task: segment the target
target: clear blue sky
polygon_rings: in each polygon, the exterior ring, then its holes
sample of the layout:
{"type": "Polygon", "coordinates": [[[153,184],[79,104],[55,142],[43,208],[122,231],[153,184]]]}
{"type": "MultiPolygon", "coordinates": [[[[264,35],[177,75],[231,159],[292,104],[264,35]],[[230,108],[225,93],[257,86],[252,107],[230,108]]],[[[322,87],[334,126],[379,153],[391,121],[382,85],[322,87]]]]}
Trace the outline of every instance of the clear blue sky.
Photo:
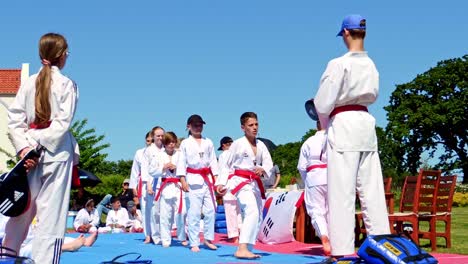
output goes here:
{"type": "Polygon", "coordinates": [[[75,119],[89,118],[89,127],[95,127],[98,134],[105,134],[107,142],[112,145],[108,151],[110,160],[131,159],[136,149],[142,147],[144,134],[156,124],[175,132],[179,136],[186,136],[185,125],[189,114],[198,113],[206,120],[204,135],[212,139],[216,146],[223,135],[241,136],[239,117],[244,111],[255,111],[259,114],[260,135],[280,144],[299,140],[313,124],[304,111],[304,101],[315,95],[320,77],[328,61],[346,51],[341,39],[336,37],[343,17],[350,13],[359,13],[367,18],[368,30],[366,48],[378,67],[381,79],[379,100],[370,108],[380,127],[387,124],[385,107],[396,84],[408,82],[443,59],[458,57],[468,53],[468,36],[467,1],[342,1],[206,0],[156,1],[6,1],[0,9],[1,39],[0,68],[16,68],[26,62],[31,64],[31,75],[40,67],[37,51],[38,40],[42,34],[52,31],[64,34],[68,38],[71,54],[64,72],[77,82],[80,90],[80,101],[75,119]]]}

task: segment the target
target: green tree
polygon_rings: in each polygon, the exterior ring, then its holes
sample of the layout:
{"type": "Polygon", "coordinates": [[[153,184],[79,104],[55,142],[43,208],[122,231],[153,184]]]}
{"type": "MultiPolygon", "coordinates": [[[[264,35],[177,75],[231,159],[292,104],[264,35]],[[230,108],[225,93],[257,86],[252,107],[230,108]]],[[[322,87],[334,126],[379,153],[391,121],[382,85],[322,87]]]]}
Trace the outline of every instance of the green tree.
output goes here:
{"type": "MultiPolygon", "coordinates": [[[[392,93],[389,105],[385,107],[389,122],[386,129],[391,137],[398,142],[398,146],[401,150],[404,165],[411,173],[415,173],[421,164],[421,154],[426,151],[431,159],[437,155],[440,162],[435,166],[447,171],[462,169],[464,175],[468,175],[467,142],[468,106],[468,54],[460,58],[451,59],[438,62],[436,67],[432,68],[420,75],[410,82],[396,86],[396,90],[392,93]],[[437,150],[445,150],[443,154],[439,155],[437,150]]],[[[464,177],[463,183],[468,183],[468,177],[464,177]]]]}
{"type": "Polygon", "coordinates": [[[104,135],[96,135],[96,130],[93,128],[85,128],[89,120],[86,119],[75,121],[72,125],[71,130],[78,143],[80,150],[80,162],[79,167],[93,173],[97,173],[101,172],[104,161],[108,154],[102,152],[111,146],[107,143],[102,143],[105,137],[104,135]]]}
{"type": "Polygon", "coordinates": [[[394,186],[400,186],[404,181],[404,177],[410,173],[405,169],[401,156],[402,157],[404,156],[403,149],[399,144],[399,142],[393,140],[387,132],[387,131],[380,127],[376,127],[376,132],[378,140],[378,148],[382,171],[384,177],[392,177],[392,181],[394,186]]]}

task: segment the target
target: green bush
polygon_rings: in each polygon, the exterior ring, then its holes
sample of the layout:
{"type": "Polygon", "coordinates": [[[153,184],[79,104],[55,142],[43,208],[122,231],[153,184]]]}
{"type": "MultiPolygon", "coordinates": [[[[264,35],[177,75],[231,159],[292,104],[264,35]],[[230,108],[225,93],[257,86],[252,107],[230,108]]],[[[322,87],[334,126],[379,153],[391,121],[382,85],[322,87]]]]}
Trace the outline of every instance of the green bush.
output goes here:
{"type": "Polygon", "coordinates": [[[110,194],[114,196],[119,195],[122,190],[122,184],[125,178],[124,176],[120,175],[99,175],[98,177],[103,181],[94,187],[86,187],[85,190],[92,194],[94,196],[103,197],[107,194],[110,194]]]}

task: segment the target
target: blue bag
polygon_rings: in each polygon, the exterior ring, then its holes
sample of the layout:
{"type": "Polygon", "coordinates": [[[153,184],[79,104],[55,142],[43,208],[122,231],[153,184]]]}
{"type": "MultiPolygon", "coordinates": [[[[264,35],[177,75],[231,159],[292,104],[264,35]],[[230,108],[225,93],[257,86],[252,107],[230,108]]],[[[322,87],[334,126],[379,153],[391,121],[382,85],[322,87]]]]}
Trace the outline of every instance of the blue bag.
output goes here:
{"type": "Polygon", "coordinates": [[[423,250],[411,240],[405,237],[398,235],[393,235],[369,235],[358,250],[357,254],[368,263],[377,264],[435,264],[439,262],[432,256],[423,250]]]}
{"type": "Polygon", "coordinates": [[[110,261],[106,261],[99,263],[102,264],[152,264],[152,260],[150,260],[140,259],[141,255],[142,254],[136,253],[125,253],[127,254],[120,255],[116,257],[110,261]],[[129,255],[133,255],[131,254],[135,254],[139,256],[137,257],[133,260],[117,261],[119,259],[123,257],[129,255]]]}
{"type": "Polygon", "coordinates": [[[369,262],[366,262],[362,259],[358,257],[343,257],[336,260],[332,258],[327,258],[320,262],[320,264],[364,264],[369,262]]]}

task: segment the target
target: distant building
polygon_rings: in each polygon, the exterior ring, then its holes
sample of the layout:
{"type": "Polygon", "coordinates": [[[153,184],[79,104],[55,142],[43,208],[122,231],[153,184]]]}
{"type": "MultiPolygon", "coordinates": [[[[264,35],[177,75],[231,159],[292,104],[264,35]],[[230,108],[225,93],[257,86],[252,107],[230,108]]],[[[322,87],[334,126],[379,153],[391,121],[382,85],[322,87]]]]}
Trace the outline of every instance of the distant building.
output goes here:
{"type": "Polygon", "coordinates": [[[29,77],[29,63],[23,63],[21,69],[0,69],[0,150],[0,172],[4,172],[7,171],[7,165],[6,163],[9,158],[4,152],[4,151],[12,155],[16,155],[15,150],[11,142],[8,137],[8,130],[7,125],[8,119],[7,110],[9,106],[13,101],[16,95],[21,84],[25,79],[29,77]]]}

